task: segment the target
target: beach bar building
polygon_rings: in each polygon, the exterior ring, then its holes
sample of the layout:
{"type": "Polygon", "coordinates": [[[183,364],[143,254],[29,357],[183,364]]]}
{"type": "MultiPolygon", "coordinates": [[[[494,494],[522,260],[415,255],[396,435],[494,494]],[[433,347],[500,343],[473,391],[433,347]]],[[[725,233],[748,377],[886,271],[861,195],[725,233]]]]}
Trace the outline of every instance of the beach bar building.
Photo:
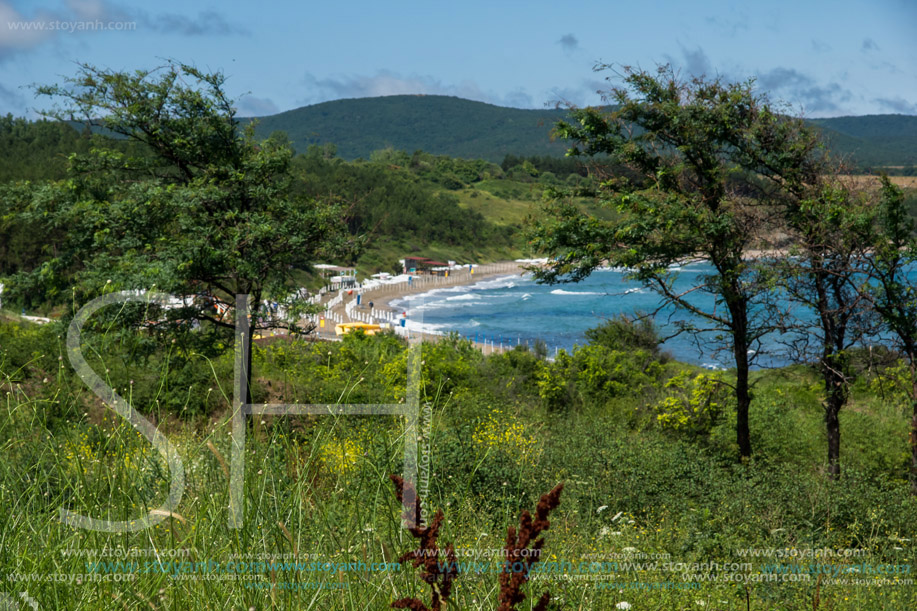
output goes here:
{"type": "Polygon", "coordinates": [[[403,261],[403,273],[419,275],[425,273],[428,266],[427,263],[430,259],[423,257],[405,257],[403,261]]]}
{"type": "Polygon", "coordinates": [[[337,290],[343,288],[352,288],[357,285],[356,274],[356,269],[352,267],[345,267],[326,264],[317,264],[313,267],[318,270],[325,283],[330,286],[331,290],[337,290]]]}
{"type": "Polygon", "coordinates": [[[405,257],[403,261],[403,269],[405,274],[418,275],[432,275],[447,276],[450,268],[450,264],[423,257],[405,257]]]}
{"type": "Polygon", "coordinates": [[[448,276],[449,272],[450,266],[446,263],[435,261],[429,261],[429,274],[436,276],[448,276]]]}

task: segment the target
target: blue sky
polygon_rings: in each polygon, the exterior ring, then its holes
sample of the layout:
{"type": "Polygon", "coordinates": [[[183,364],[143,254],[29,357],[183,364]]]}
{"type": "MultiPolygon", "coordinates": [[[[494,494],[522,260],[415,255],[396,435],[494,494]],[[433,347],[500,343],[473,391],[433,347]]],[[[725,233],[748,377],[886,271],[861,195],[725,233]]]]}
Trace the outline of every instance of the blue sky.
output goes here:
{"type": "Polygon", "coordinates": [[[111,0],[0,0],[0,113],[31,116],[49,102],[34,97],[29,85],[54,83],[75,74],[77,61],[120,70],[156,67],[169,57],[227,73],[229,93],[238,98],[241,115],[264,115],[332,99],[411,93],[455,95],[506,106],[540,108],[558,103],[593,104],[601,101],[595,91],[608,88],[607,74],[592,71],[596,63],[649,67],[669,61],[687,75],[717,75],[734,80],[756,77],[759,88],[808,117],[894,113],[917,114],[917,4],[912,0],[862,0],[741,2],[614,1],[574,3],[465,0],[460,3],[349,0],[344,2],[201,2],[166,0],[155,3],[111,0]]]}

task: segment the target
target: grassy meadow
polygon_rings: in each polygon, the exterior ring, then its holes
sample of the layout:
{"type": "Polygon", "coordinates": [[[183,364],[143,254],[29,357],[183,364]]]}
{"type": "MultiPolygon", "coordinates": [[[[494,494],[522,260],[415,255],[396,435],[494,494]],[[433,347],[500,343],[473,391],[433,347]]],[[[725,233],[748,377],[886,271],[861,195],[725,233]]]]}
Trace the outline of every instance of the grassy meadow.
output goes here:
{"type": "MultiPolygon", "coordinates": [[[[550,488],[565,483],[519,609],[530,609],[543,591],[551,591],[551,609],[831,610],[914,609],[917,601],[911,568],[915,561],[917,501],[907,494],[908,420],[893,368],[860,368],[849,407],[841,414],[843,479],[827,481],[819,379],[805,366],[756,372],[751,420],[755,456],[746,464],[737,463],[728,372],[711,372],[673,361],[650,345],[622,345],[610,332],[550,362],[525,349],[485,357],[458,337],[423,346],[421,403],[430,407],[421,422],[420,459],[430,461],[429,489],[420,491],[430,510],[444,513],[438,546],[455,545],[458,566],[448,609],[496,609],[506,530],[550,488]]],[[[62,325],[33,326],[7,315],[0,325],[0,567],[6,604],[28,608],[23,591],[43,609],[385,609],[402,597],[430,600],[430,589],[402,556],[419,545],[401,525],[401,509],[388,475],[401,473],[404,462],[404,423],[390,416],[266,416],[247,419],[243,527],[230,529],[228,505],[233,362],[231,350],[192,348],[139,333],[98,332],[85,336],[90,365],[175,445],[184,466],[184,496],[173,512],[152,528],[127,534],[76,529],[61,522],[60,508],[98,518],[129,521],[164,503],[171,473],[154,448],[85,387],[68,364],[62,325]]],[[[254,401],[281,403],[397,403],[406,399],[406,344],[394,336],[353,335],[338,343],[278,341],[256,347],[254,401]]]]}

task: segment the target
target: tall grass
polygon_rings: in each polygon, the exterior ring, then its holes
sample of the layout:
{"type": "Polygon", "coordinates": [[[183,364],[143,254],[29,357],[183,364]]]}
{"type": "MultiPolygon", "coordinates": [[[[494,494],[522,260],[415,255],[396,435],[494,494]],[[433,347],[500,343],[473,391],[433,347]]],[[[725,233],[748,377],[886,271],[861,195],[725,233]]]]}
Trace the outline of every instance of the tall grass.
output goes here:
{"type": "MultiPolygon", "coordinates": [[[[424,347],[424,398],[432,407],[433,423],[421,445],[431,456],[430,509],[444,512],[439,536],[454,545],[460,568],[449,599],[460,609],[497,609],[505,529],[559,481],[565,482],[563,503],[553,511],[544,554],[535,566],[522,607],[528,609],[549,589],[553,608],[635,609],[917,609],[917,587],[899,585],[914,574],[870,574],[879,565],[913,566],[917,503],[908,496],[901,459],[908,451],[897,407],[860,387],[843,421],[845,477],[838,483],[825,480],[817,379],[800,367],[760,374],[751,416],[757,455],[749,464],[735,464],[729,408],[705,431],[688,433],[660,426],[656,412],[665,384],[647,388],[646,380],[608,400],[592,401],[593,389],[572,387],[573,405],[545,405],[537,381],[551,365],[524,351],[484,358],[460,340],[424,347]],[[749,548],[780,550],[852,550],[856,557],[740,556],[749,548]],[[804,581],[761,581],[772,570],[809,570],[838,572],[804,581]],[[863,578],[868,585],[841,585],[832,578],[863,578]],[[750,563],[748,568],[725,570],[726,563],[750,563]]],[[[204,358],[163,348],[138,366],[114,343],[99,336],[95,366],[176,444],[187,471],[183,502],[158,525],[143,532],[111,534],[74,529],[60,522],[60,507],[97,518],[131,519],[163,503],[171,474],[151,445],[103,406],[68,370],[57,328],[0,329],[0,591],[17,598],[24,591],[46,609],[384,609],[400,598],[428,598],[429,590],[409,566],[391,567],[416,544],[401,524],[401,508],[388,480],[403,465],[403,423],[391,417],[269,417],[250,419],[246,448],[245,521],[239,530],[228,526],[230,357],[204,358]],[[170,410],[157,388],[177,374],[186,376],[188,388],[169,385],[170,410]],[[280,562],[226,572],[228,562],[280,562]]],[[[256,401],[325,402],[396,402],[404,397],[405,348],[394,338],[351,338],[340,344],[277,343],[256,352],[256,401]]],[[[669,378],[688,366],[669,362],[658,375],[669,378]]],[[[582,376],[577,384],[603,383],[582,376]]]]}

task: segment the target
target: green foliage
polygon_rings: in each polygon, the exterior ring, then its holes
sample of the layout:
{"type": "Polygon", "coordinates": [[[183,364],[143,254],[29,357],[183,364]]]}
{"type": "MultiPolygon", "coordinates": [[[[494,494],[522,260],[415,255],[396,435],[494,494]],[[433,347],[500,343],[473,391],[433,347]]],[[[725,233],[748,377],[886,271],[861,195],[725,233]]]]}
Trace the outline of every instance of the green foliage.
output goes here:
{"type": "Polygon", "coordinates": [[[543,368],[543,361],[524,345],[519,345],[510,350],[492,355],[480,363],[476,380],[481,391],[506,404],[535,403],[538,399],[536,381],[543,368]]]}
{"type": "Polygon", "coordinates": [[[670,393],[653,407],[657,420],[662,427],[694,435],[707,435],[717,423],[724,409],[724,402],[728,400],[728,392],[723,383],[722,374],[701,372],[695,375],[686,370],[682,370],[664,383],[664,389],[670,393]]]}
{"type": "Polygon", "coordinates": [[[64,351],[61,335],[65,330],[59,324],[40,325],[29,323],[18,323],[6,322],[0,319],[0,370],[9,382],[21,383],[28,380],[35,381],[50,377],[55,378],[60,364],[58,358],[64,351]]]}
{"type": "Polygon", "coordinates": [[[61,302],[70,288],[73,276],[81,266],[80,260],[70,257],[68,220],[60,211],[69,204],[66,187],[59,183],[18,183],[0,185],[0,276],[17,276],[17,282],[11,287],[8,281],[3,300],[31,309],[46,302],[61,302]],[[42,240],[34,239],[39,235],[45,236],[42,240]]]}
{"type": "MultiPolygon", "coordinates": [[[[741,253],[753,244],[755,234],[745,223],[749,222],[746,200],[730,194],[729,178],[757,172],[788,191],[817,177],[820,167],[812,154],[818,142],[800,121],[779,116],[770,109],[766,100],[755,95],[750,84],[727,84],[717,81],[681,82],[669,67],[662,67],[656,75],[637,70],[627,72],[624,85],[610,92],[620,105],[607,116],[597,109],[575,110],[572,121],[558,123],[557,134],[573,142],[570,155],[608,155],[609,161],[631,169],[631,175],[617,173],[602,185],[605,200],[622,214],[614,222],[602,222],[563,202],[549,202],[546,220],[536,224],[531,237],[535,248],[556,258],[553,265],[538,277],[549,282],[579,279],[606,262],[634,269],[632,276],[664,292],[667,267],[696,255],[714,259],[714,264],[728,263],[723,275],[740,275],[741,253]]],[[[710,280],[706,289],[719,293],[729,305],[728,284],[734,280],[710,280]]]]}
{"type": "MultiPolygon", "coordinates": [[[[481,242],[506,245],[510,243],[509,233],[487,222],[481,214],[461,208],[453,194],[437,192],[435,188],[421,181],[414,171],[394,165],[392,161],[410,164],[409,159],[388,152],[379,155],[370,163],[349,163],[316,155],[300,156],[293,161],[297,180],[293,187],[296,192],[309,197],[332,197],[346,203],[349,230],[355,234],[367,234],[371,240],[381,238],[409,241],[419,247],[434,242],[450,245],[462,245],[481,242]]],[[[451,168],[447,168],[444,174],[437,174],[434,182],[447,189],[464,187],[451,168]]]]}
{"type": "MultiPolygon", "coordinates": [[[[623,395],[608,396],[608,367],[625,357],[598,344],[566,356],[566,369],[575,380],[577,408],[554,413],[541,406],[538,374],[550,365],[524,349],[486,357],[456,337],[423,349],[424,393],[433,417],[422,425],[420,457],[430,451],[429,510],[444,510],[443,534],[461,550],[502,548],[506,527],[546,489],[546,482],[565,481],[565,496],[557,514],[559,528],[548,542],[545,560],[579,563],[591,554],[665,553],[669,562],[750,562],[753,576],[775,563],[809,562],[795,558],[737,557],[744,549],[855,549],[863,557],[810,559],[838,566],[912,564],[917,505],[898,475],[909,451],[899,406],[871,395],[866,383],[855,389],[856,408],[842,413],[847,444],[844,479],[830,483],[820,474],[822,417],[817,374],[803,366],[756,373],[757,406],[750,422],[758,451],[752,460],[738,466],[726,437],[735,408],[727,401],[709,435],[673,434],[656,421],[629,421],[620,414],[658,403],[662,392],[678,398],[686,409],[700,396],[718,402],[708,383],[730,372],[711,374],[672,363],[648,385],[634,377],[623,395]]],[[[162,366],[179,350],[154,346],[142,360],[131,357],[146,332],[113,333],[84,336],[99,353],[95,366],[145,414],[152,414],[185,461],[186,494],[174,517],[148,532],[120,535],[115,545],[169,553],[189,549],[221,563],[244,554],[289,554],[299,560],[342,563],[395,561],[405,544],[387,475],[402,469],[404,429],[400,417],[266,417],[251,419],[246,444],[246,522],[240,530],[227,528],[228,485],[222,464],[231,454],[227,432],[233,357],[228,354],[210,360],[188,355],[189,376],[162,366]]],[[[165,493],[168,471],[132,429],[112,419],[58,358],[60,327],[0,323],[0,450],[0,502],[17,510],[0,514],[0,527],[10,534],[0,548],[1,570],[85,573],[92,557],[67,553],[112,546],[112,534],[85,532],[79,537],[58,518],[60,505],[87,514],[129,519],[165,493]]],[[[258,402],[387,403],[404,399],[405,344],[397,336],[354,334],[340,342],[274,341],[255,350],[255,397],[258,402]]],[[[277,587],[272,595],[234,580],[184,580],[185,588],[163,587],[163,575],[138,574],[129,590],[101,582],[89,590],[64,583],[30,583],[29,592],[47,607],[141,605],[149,597],[175,608],[205,608],[215,599],[243,608],[267,604],[296,607],[303,592],[277,587]]],[[[347,589],[315,588],[313,599],[328,608],[383,608],[394,595],[411,594],[415,577],[403,569],[399,572],[308,576],[324,583],[347,582],[347,589]],[[380,582],[396,594],[379,598],[380,582]]],[[[839,611],[913,607],[914,594],[908,586],[867,587],[823,584],[819,595],[839,611]]],[[[639,603],[665,609],[698,607],[696,600],[741,609],[746,595],[732,584],[710,580],[691,590],[642,590],[639,603]]],[[[812,584],[760,583],[747,591],[754,608],[810,608],[812,584]]],[[[545,588],[563,588],[565,601],[579,608],[614,608],[622,595],[548,573],[545,588]]],[[[493,595],[493,579],[459,575],[453,599],[461,608],[474,608],[493,595]]],[[[620,582],[665,582],[673,573],[649,568],[638,573],[618,568],[620,582]]],[[[300,571],[275,570],[276,583],[300,583],[300,571]]],[[[481,556],[488,570],[500,560],[481,556]]]]}
{"type": "Polygon", "coordinates": [[[869,295],[874,309],[878,312],[894,337],[896,348],[901,349],[911,362],[917,362],[917,287],[910,276],[910,267],[917,259],[917,238],[914,234],[915,221],[907,214],[902,191],[883,176],[881,197],[873,224],[862,229],[856,236],[873,250],[864,258],[865,270],[870,279],[860,288],[869,295]]]}
{"type": "MultiPolygon", "coordinates": [[[[748,428],[750,347],[776,326],[771,318],[760,313],[773,288],[758,268],[764,264],[746,261],[746,251],[758,245],[756,241],[775,229],[758,208],[802,197],[810,185],[817,183],[824,168],[815,133],[800,120],[778,115],[765,97],[756,93],[751,82],[735,83],[699,78],[683,81],[670,66],[660,66],[655,74],[642,70],[625,68],[622,85],[609,92],[617,106],[609,113],[593,108],[572,111],[573,120],[558,122],[556,134],[573,142],[569,155],[606,155],[615,168],[627,167],[627,172],[614,171],[600,186],[604,203],[615,207],[619,216],[608,220],[590,215],[556,192],[545,204],[546,218],[534,222],[529,234],[532,247],[549,257],[548,266],[533,273],[541,283],[578,282],[602,265],[628,268],[628,276],[658,293],[665,304],[688,311],[719,332],[736,359],[737,440],[742,457],[752,454],[748,428]],[[716,273],[698,276],[691,289],[674,289],[675,267],[692,258],[709,261],[716,273]],[[699,305],[694,296],[703,292],[714,296],[713,307],[699,305]]],[[[694,325],[679,323],[683,331],[698,332],[694,325]]]]}
{"type": "Polygon", "coordinates": [[[551,410],[560,410],[569,408],[575,401],[575,385],[570,381],[573,368],[573,358],[566,350],[561,349],[557,354],[553,363],[543,365],[537,375],[537,383],[539,395],[547,408],[551,410]]]}
{"type": "MultiPolygon", "coordinates": [[[[57,113],[83,112],[107,131],[138,142],[153,154],[138,157],[110,148],[72,156],[70,181],[34,188],[22,187],[17,211],[22,222],[57,234],[61,241],[11,280],[9,290],[27,300],[32,286],[43,285],[46,299],[63,301],[66,283],[79,284],[81,296],[98,294],[102,288],[155,288],[178,295],[207,295],[212,302],[195,304],[198,316],[229,328],[211,312],[213,300],[234,307],[235,294],[253,294],[256,311],[265,297],[283,301],[293,288],[292,271],[307,269],[312,262],[347,252],[354,246],[341,223],[342,211],[334,204],[290,196],[290,149],[280,137],[256,143],[251,130],[240,133],[232,105],[223,92],[224,75],[203,73],[187,65],[172,63],[162,70],[128,74],[82,66],[79,74],[65,85],[40,88],[38,92],[62,99],[66,107],[57,113]]],[[[188,319],[189,311],[180,311],[179,316],[188,319]]]]}
{"type": "MultiPolygon", "coordinates": [[[[868,298],[872,309],[878,314],[885,329],[890,336],[892,348],[900,352],[908,366],[907,396],[911,405],[911,441],[917,441],[917,284],[914,280],[912,272],[917,256],[917,238],[914,234],[915,222],[908,214],[902,191],[883,175],[881,197],[871,223],[859,231],[857,236],[867,250],[861,258],[866,279],[859,288],[868,298]]],[[[910,483],[912,492],[917,495],[917,443],[911,443],[910,483]]]]}
{"type": "MultiPolygon", "coordinates": [[[[431,404],[433,419],[421,434],[432,463],[429,502],[447,513],[443,529],[463,547],[497,547],[516,512],[562,478],[567,482],[551,553],[575,563],[587,554],[620,554],[625,549],[670,553],[674,562],[734,562],[740,548],[852,548],[869,553],[867,563],[912,563],[917,507],[900,476],[910,458],[902,406],[911,373],[905,366],[859,367],[862,380],[853,390],[854,408],[843,412],[845,478],[831,483],[823,479],[821,386],[811,370],[799,367],[754,374],[756,406],[750,421],[756,457],[736,466],[729,436],[737,411],[723,390],[736,373],[709,373],[662,361],[653,327],[621,317],[589,332],[591,343],[547,361],[542,352],[517,349],[486,358],[468,342],[453,336],[423,347],[422,400],[431,404]]],[[[161,126],[190,170],[113,146],[72,157],[73,173],[65,183],[7,185],[0,197],[0,274],[15,275],[21,300],[75,302],[133,279],[172,287],[193,279],[197,262],[241,281],[251,272],[235,249],[254,247],[257,263],[297,264],[268,257],[269,237],[282,219],[310,221],[295,214],[315,202],[289,195],[286,182],[324,175],[322,198],[338,179],[355,183],[338,193],[363,215],[356,230],[386,221],[386,215],[360,209],[362,198],[373,199],[372,182],[392,200],[411,194],[431,199],[411,209],[453,220],[455,201],[431,194],[451,181],[482,186],[499,182],[491,165],[386,150],[356,165],[337,160],[331,147],[311,149],[300,166],[320,169],[290,177],[290,152],[281,133],[258,145],[240,135],[240,165],[223,151],[204,163],[190,151],[230,133],[221,121],[210,122],[206,99],[184,89],[178,105],[203,121],[177,120],[161,126]],[[185,235],[214,227],[225,230],[209,251],[199,235],[180,244],[185,235]],[[19,237],[42,233],[49,243],[37,245],[19,237]],[[209,213],[184,210],[182,197],[209,213]],[[83,284],[78,294],[69,291],[74,278],[83,284]]],[[[404,432],[400,418],[328,417],[252,419],[245,453],[247,524],[238,531],[225,527],[228,392],[232,385],[232,358],[211,327],[132,330],[102,311],[84,335],[94,368],[144,414],[152,415],[186,461],[187,494],[176,516],[150,532],[120,536],[116,544],[162,552],[187,550],[220,561],[250,553],[313,555],[327,561],[392,561],[403,540],[386,475],[402,468],[404,432]]],[[[128,427],[111,419],[64,361],[62,325],[37,326],[0,320],[0,505],[16,508],[0,515],[0,571],[84,574],[86,558],[66,551],[111,548],[111,534],[75,533],[59,521],[59,506],[126,519],[165,493],[166,469],[128,427]]],[[[354,333],[335,343],[277,340],[254,349],[253,399],[259,402],[330,403],[385,403],[405,400],[406,346],[397,336],[354,333]]],[[[88,588],[47,581],[28,584],[44,607],[132,607],[205,608],[214,602],[240,608],[301,605],[303,592],[274,586],[298,581],[303,575],[279,571],[263,575],[270,595],[237,581],[186,580],[184,588],[163,587],[163,576],[140,575],[128,590],[109,583],[88,588]]],[[[708,582],[699,591],[641,591],[641,605],[659,609],[696,608],[698,600],[719,608],[810,608],[812,587],[761,583],[741,592],[732,584],[708,582]]],[[[412,577],[338,572],[348,591],[316,588],[310,600],[325,608],[385,608],[390,592],[409,593],[412,577]]],[[[913,588],[831,585],[818,590],[827,609],[915,608],[913,588]]],[[[880,240],[875,251],[883,264],[896,265],[912,236],[897,193],[886,185],[880,240]]],[[[567,605],[578,608],[614,608],[620,596],[557,577],[567,605]]],[[[459,579],[455,600],[459,608],[478,608],[493,595],[488,580],[459,579]]],[[[429,239],[464,241],[489,228],[478,219],[429,239]]],[[[578,219],[561,228],[604,238],[601,222],[578,219]]],[[[671,579],[671,572],[649,570],[614,577],[646,583],[671,579]]],[[[677,203],[635,191],[634,209],[647,210],[677,203]]],[[[153,320],[144,308],[126,308],[126,321],[153,320]]],[[[715,220],[696,211],[672,217],[675,223],[701,215],[718,230],[715,220]]],[[[279,248],[296,247],[281,225],[279,248]]],[[[554,171],[527,160],[543,180],[554,171]]],[[[893,301],[894,283],[873,298],[893,301]]],[[[280,293],[286,276],[263,288],[280,293]]],[[[629,238],[650,226],[636,221],[629,238]]],[[[133,109],[142,115],[149,110],[140,99],[133,109]]],[[[663,167],[657,185],[673,179],[663,167]]]]}
{"type": "Polygon", "coordinates": [[[822,375],[830,477],[837,477],[840,471],[840,433],[838,415],[849,400],[849,383],[852,376],[849,350],[875,332],[870,309],[856,287],[860,279],[859,268],[862,245],[858,238],[871,223],[871,212],[864,197],[857,197],[848,186],[836,178],[825,176],[798,199],[788,199],[782,210],[791,242],[790,255],[774,261],[767,273],[794,307],[770,307],[781,329],[802,328],[811,339],[799,347],[800,354],[796,357],[800,362],[816,361],[822,375]]]}
{"type": "Polygon", "coordinates": [[[867,382],[869,391],[873,394],[892,403],[904,404],[908,401],[910,394],[909,386],[911,375],[907,362],[903,360],[894,365],[879,369],[867,382]]]}
{"type": "Polygon", "coordinates": [[[544,363],[537,375],[537,384],[540,397],[549,410],[566,410],[586,404],[600,405],[616,397],[640,394],[646,387],[658,381],[663,374],[663,367],[650,353],[639,349],[625,351],[615,350],[602,345],[590,344],[576,347],[571,354],[564,350],[559,351],[553,363],[544,363]]]}
{"type": "Polygon", "coordinates": [[[527,158],[511,154],[505,156],[501,164],[503,171],[509,173],[513,168],[520,167],[525,169],[530,176],[537,176],[541,174],[548,173],[565,179],[573,175],[584,177],[588,175],[586,167],[581,160],[571,157],[532,156],[527,158]]]}
{"type": "Polygon", "coordinates": [[[660,339],[658,331],[652,318],[638,314],[632,317],[622,313],[618,317],[610,319],[598,326],[585,331],[585,336],[591,343],[607,347],[612,350],[626,351],[632,349],[644,350],[657,358],[661,357],[660,350],[660,339]]]}
{"type": "Polygon", "coordinates": [[[453,333],[441,340],[428,346],[424,353],[422,370],[425,390],[428,394],[437,393],[450,394],[460,389],[466,389],[472,386],[473,379],[477,374],[477,368],[483,360],[482,353],[475,347],[471,341],[453,333]]]}
{"type": "Polygon", "coordinates": [[[126,140],[115,140],[103,137],[90,129],[72,121],[55,121],[43,119],[32,121],[21,118],[14,118],[9,114],[0,118],[0,182],[21,181],[61,180],[67,176],[68,159],[73,153],[86,154],[94,147],[108,147],[138,155],[146,154],[144,147],[126,140]]]}

